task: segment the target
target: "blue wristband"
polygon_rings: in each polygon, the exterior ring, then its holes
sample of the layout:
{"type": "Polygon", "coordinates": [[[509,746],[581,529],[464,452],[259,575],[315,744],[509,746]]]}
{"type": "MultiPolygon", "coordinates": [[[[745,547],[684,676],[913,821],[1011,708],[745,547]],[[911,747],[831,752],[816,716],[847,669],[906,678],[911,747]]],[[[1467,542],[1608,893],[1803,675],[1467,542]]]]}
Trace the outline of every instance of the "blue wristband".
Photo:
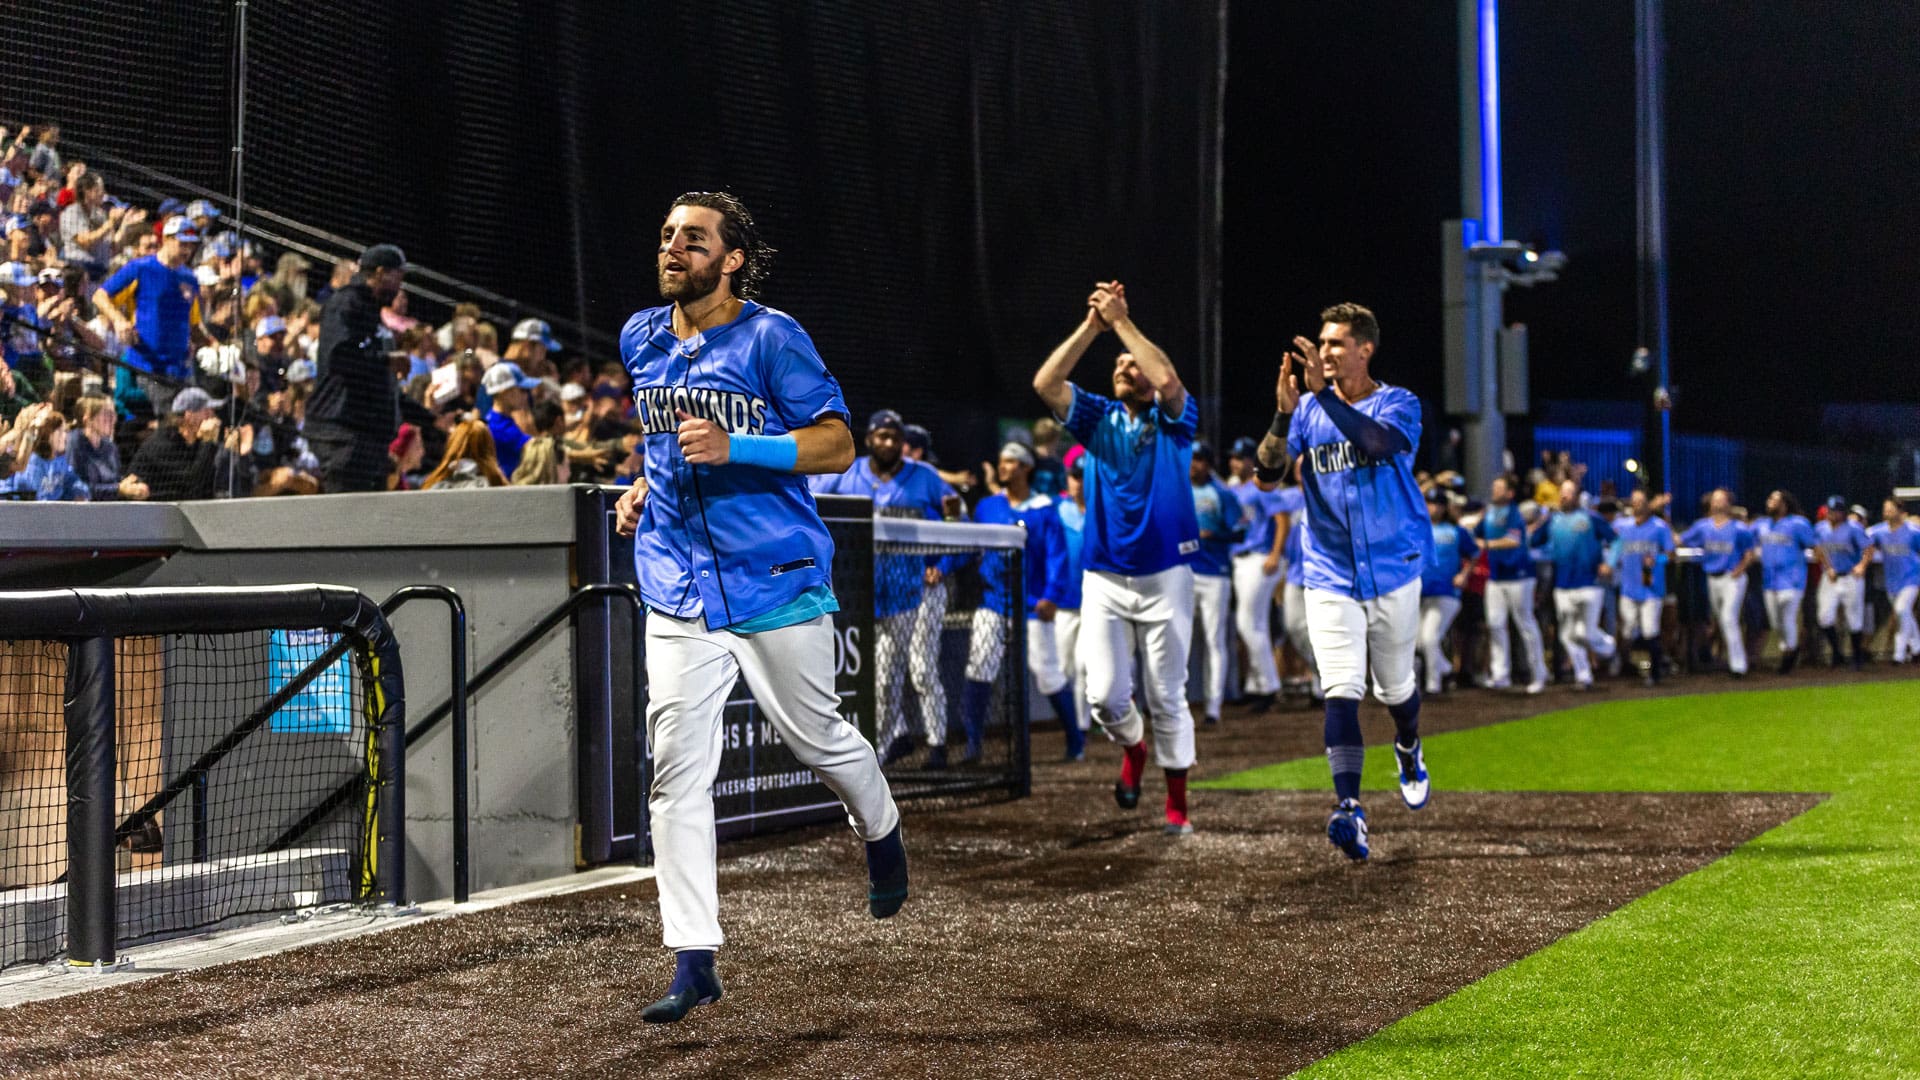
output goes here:
{"type": "Polygon", "coordinates": [[[793,471],[797,463],[798,447],[796,438],[791,433],[780,435],[729,434],[729,461],[734,464],[749,465],[789,472],[793,471]]]}

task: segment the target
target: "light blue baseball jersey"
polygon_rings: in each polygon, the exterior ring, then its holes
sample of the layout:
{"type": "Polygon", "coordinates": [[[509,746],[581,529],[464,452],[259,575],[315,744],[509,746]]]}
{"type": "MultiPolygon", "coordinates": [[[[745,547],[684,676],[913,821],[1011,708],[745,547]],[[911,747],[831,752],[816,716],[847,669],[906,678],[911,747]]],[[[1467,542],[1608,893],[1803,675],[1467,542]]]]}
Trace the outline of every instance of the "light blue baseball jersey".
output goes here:
{"type": "MultiPolygon", "coordinates": [[[[1064,600],[1074,599],[1066,593],[1066,580],[1070,570],[1065,532],[1060,521],[1059,504],[1049,496],[1035,493],[1016,506],[1004,492],[985,498],[975,509],[974,520],[985,524],[1018,525],[1026,531],[1023,567],[1024,615],[1033,616],[1035,603],[1043,599],[1065,608],[1064,600]]],[[[1003,615],[1013,614],[1004,556],[982,556],[981,575],[984,588],[982,605],[1003,615]]]]}
{"type": "Polygon", "coordinates": [[[1916,548],[1920,546],[1920,528],[1909,518],[1897,528],[1884,521],[1876,524],[1867,530],[1868,542],[1880,552],[1883,569],[1885,590],[1891,595],[1905,588],[1920,584],[1920,555],[1916,555],[1916,548]]]}
{"type": "Polygon", "coordinates": [[[1831,521],[1821,521],[1815,527],[1817,545],[1834,571],[1839,574],[1849,573],[1866,554],[1867,538],[1865,530],[1849,518],[1842,521],[1837,528],[1831,521]]]}
{"type": "Polygon", "coordinates": [[[1264,556],[1271,552],[1276,528],[1274,516],[1287,511],[1278,508],[1286,488],[1265,492],[1260,491],[1256,483],[1250,481],[1241,485],[1230,487],[1242,508],[1241,526],[1244,531],[1242,539],[1231,548],[1231,555],[1256,554],[1264,556]]]}
{"type": "Polygon", "coordinates": [[[1283,544],[1283,557],[1286,562],[1285,582],[1289,585],[1305,587],[1305,561],[1302,554],[1303,535],[1306,531],[1305,522],[1305,500],[1304,491],[1299,485],[1277,489],[1271,493],[1275,498],[1275,507],[1290,517],[1291,527],[1283,544]]]}
{"type": "Polygon", "coordinates": [[[636,571],[641,597],[653,610],[683,619],[704,615],[710,630],[743,623],[792,603],[808,590],[830,589],[833,546],[804,476],[748,465],[695,465],[688,462],[677,443],[678,411],[712,421],[730,433],[779,435],[848,413],[841,391],[804,330],[787,314],[747,300],[737,318],[683,344],[673,333],[670,306],[644,310],[630,318],[619,338],[620,355],[633,383],[649,488],[635,542],[636,571]]]}
{"type": "Polygon", "coordinates": [[[1453,579],[1460,573],[1462,560],[1472,560],[1478,553],[1478,545],[1469,531],[1453,522],[1430,523],[1432,546],[1423,568],[1422,579],[1422,597],[1436,596],[1453,597],[1459,595],[1453,579]]]}
{"type": "Polygon", "coordinates": [[[1605,558],[1605,547],[1615,539],[1615,530],[1604,518],[1588,510],[1578,509],[1572,511],[1553,511],[1548,521],[1533,532],[1529,543],[1544,550],[1554,569],[1554,588],[1559,589],[1587,588],[1598,584],[1598,570],[1605,558]]]}
{"type": "Polygon", "coordinates": [[[1527,539],[1526,523],[1515,504],[1496,505],[1489,503],[1473,530],[1476,538],[1484,542],[1504,539],[1515,533],[1522,542],[1518,548],[1489,549],[1487,553],[1489,581],[1524,580],[1535,576],[1532,557],[1527,539]]]}
{"type": "MultiPolygon", "coordinates": [[[[872,499],[875,515],[942,521],[942,501],[949,489],[933,467],[903,457],[897,470],[883,479],[875,470],[870,456],[862,455],[842,474],[817,474],[808,480],[815,494],[862,496],[872,499]]],[[[925,571],[928,566],[950,569],[940,557],[882,554],[875,557],[875,618],[884,618],[917,607],[925,592],[925,571]]]]}
{"type": "Polygon", "coordinates": [[[1413,476],[1413,449],[1420,444],[1421,406],[1416,396],[1403,388],[1382,383],[1351,408],[1404,437],[1409,448],[1380,461],[1369,457],[1336,426],[1317,395],[1304,395],[1291,421],[1287,444],[1289,453],[1302,460],[1301,476],[1307,513],[1302,545],[1306,588],[1337,592],[1362,600],[1385,595],[1421,576],[1432,537],[1424,498],[1413,476]]]}
{"type": "Polygon", "coordinates": [[[1804,590],[1807,578],[1806,552],[1816,546],[1818,541],[1812,526],[1804,516],[1787,514],[1777,521],[1770,517],[1762,517],[1754,526],[1754,536],[1759,547],[1762,567],[1763,588],[1768,591],[1804,590]]]}
{"type": "Polygon", "coordinates": [[[1205,484],[1191,487],[1198,530],[1213,535],[1200,538],[1198,549],[1188,559],[1195,573],[1208,576],[1229,576],[1231,571],[1231,556],[1236,538],[1241,532],[1241,504],[1230,488],[1213,476],[1205,484]]]}
{"type": "Polygon", "coordinates": [[[1198,405],[1189,393],[1179,416],[1169,416],[1158,403],[1135,418],[1124,404],[1072,384],[1073,398],[1065,424],[1084,446],[1092,467],[1083,468],[1087,509],[1083,556],[1085,569],[1129,576],[1148,576],[1182,564],[1199,548],[1198,529],[1190,487],[1191,448],[1198,422],[1198,405]]]}
{"type": "Polygon", "coordinates": [[[1057,515],[1063,530],[1068,560],[1066,577],[1057,606],[1064,610],[1078,611],[1082,605],[1082,583],[1085,510],[1070,498],[1061,497],[1057,501],[1057,515]]]}
{"type": "Polygon", "coordinates": [[[1744,555],[1755,546],[1755,540],[1747,525],[1731,518],[1717,525],[1711,517],[1704,517],[1692,524],[1683,534],[1680,541],[1681,546],[1698,547],[1703,551],[1701,569],[1709,575],[1716,576],[1732,571],[1744,555]]]}
{"type": "Polygon", "coordinates": [[[1675,547],[1670,522],[1657,516],[1650,516],[1643,522],[1628,521],[1616,527],[1620,550],[1619,571],[1621,595],[1625,598],[1640,601],[1666,597],[1666,564],[1675,547]],[[1655,556],[1650,585],[1646,582],[1642,558],[1648,555],[1655,556]]]}

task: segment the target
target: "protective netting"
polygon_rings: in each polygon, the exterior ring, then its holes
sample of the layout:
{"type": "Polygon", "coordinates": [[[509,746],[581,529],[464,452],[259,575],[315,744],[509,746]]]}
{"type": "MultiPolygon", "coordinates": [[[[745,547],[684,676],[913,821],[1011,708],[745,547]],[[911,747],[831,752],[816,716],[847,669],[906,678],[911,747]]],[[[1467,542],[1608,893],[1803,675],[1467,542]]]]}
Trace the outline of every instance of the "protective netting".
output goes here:
{"type": "MultiPolygon", "coordinates": [[[[312,813],[341,785],[365,785],[368,747],[364,672],[355,649],[335,661],[277,711],[263,711],[271,696],[332,646],[337,637],[325,631],[279,630],[124,638],[115,641],[116,859],[115,938],[124,945],[268,914],[351,900],[359,895],[368,808],[365,798],[349,799],[315,818],[312,813]]],[[[53,957],[64,949],[68,871],[66,731],[62,708],[66,647],[54,641],[0,642],[0,706],[6,714],[0,741],[0,965],[53,957]]]]}
{"type": "Polygon", "coordinates": [[[1029,753],[1026,715],[1028,670],[1020,548],[952,543],[917,543],[876,540],[873,644],[876,746],[897,795],[968,786],[1006,786],[1026,774],[1029,753]]]}

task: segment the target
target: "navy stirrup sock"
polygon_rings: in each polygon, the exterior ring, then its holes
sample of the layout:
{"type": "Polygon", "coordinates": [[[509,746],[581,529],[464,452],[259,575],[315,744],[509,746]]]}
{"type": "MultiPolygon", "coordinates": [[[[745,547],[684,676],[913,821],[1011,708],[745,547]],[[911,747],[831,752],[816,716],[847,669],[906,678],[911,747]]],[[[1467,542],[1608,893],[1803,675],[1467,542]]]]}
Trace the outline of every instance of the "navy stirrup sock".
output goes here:
{"type": "Polygon", "coordinates": [[[983,681],[968,680],[965,685],[962,704],[962,717],[965,728],[969,756],[977,755],[982,745],[983,737],[992,690],[991,684],[983,681]]]}
{"type": "Polygon", "coordinates": [[[682,950],[675,953],[676,967],[669,994],[688,989],[702,989],[714,966],[715,951],[711,950],[682,950]]]}
{"type": "Polygon", "coordinates": [[[1420,691],[1416,688],[1412,695],[1405,701],[1388,707],[1389,713],[1396,725],[1396,746],[1410,748],[1415,745],[1419,737],[1418,720],[1421,703],[1420,691]]]}
{"type": "Polygon", "coordinates": [[[1076,703],[1071,687],[1066,687],[1048,696],[1047,700],[1062,723],[1066,741],[1066,748],[1071,755],[1084,751],[1084,733],[1079,729],[1076,703]]]}
{"type": "Polygon", "coordinates": [[[1359,701],[1352,699],[1328,697],[1325,703],[1325,744],[1336,793],[1341,800],[1358,799],[1365,751],[1358,715],[1359,701]]]}

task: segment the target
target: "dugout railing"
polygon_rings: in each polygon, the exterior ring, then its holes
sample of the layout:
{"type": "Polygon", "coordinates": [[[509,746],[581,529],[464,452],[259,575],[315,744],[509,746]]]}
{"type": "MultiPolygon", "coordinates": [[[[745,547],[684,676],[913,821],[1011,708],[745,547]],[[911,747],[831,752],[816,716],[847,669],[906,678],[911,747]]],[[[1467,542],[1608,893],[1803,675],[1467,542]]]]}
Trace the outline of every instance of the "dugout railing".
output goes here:
{"type": "Polygon", "coordinates": [[[334,901],[390,908],[405,902],[405,696],[398,644],[381,608],[357,590],[321,585],[222,588],[76,589],[0,593],[0,706],[5,708],[0,778],[0,965],[64,954],[72,966],[99,970],[114,966],[119,946],[334,901]],[[275,850],[266,842],[337,774],[349,775],[356,797],[303,847],[275,850]]]}

